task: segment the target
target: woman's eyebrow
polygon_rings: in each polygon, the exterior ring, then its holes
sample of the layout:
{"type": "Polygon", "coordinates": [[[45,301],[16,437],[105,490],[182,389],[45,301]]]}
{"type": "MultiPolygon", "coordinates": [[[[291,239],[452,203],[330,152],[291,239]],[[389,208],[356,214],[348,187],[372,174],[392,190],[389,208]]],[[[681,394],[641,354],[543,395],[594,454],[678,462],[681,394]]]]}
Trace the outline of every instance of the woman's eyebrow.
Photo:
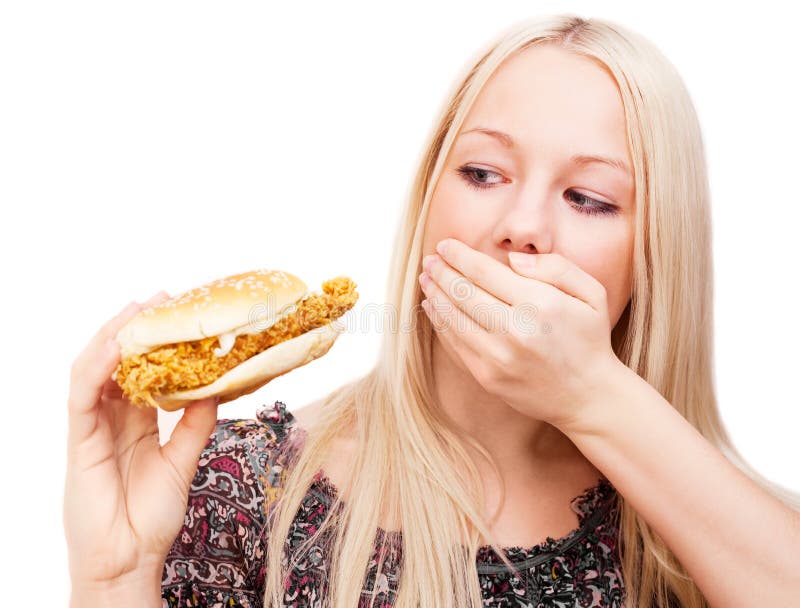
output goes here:
{"type": "MultiPolygon", "coordinates": [[[[632,178],[632,172],[627,163],[619,159],[607,156],[596,154],[575,154],[569,160],[574,164],[583,165],[593,163],[600,163],[608,165],[625,173],[632,178]]],[[[459,134],[459,137],[473,133],[486,135],[495,139],[505,147],[510,149],[516,145],[514,139],[507,133],[493,129],[482,127],[475,127],[459,134]]]]}

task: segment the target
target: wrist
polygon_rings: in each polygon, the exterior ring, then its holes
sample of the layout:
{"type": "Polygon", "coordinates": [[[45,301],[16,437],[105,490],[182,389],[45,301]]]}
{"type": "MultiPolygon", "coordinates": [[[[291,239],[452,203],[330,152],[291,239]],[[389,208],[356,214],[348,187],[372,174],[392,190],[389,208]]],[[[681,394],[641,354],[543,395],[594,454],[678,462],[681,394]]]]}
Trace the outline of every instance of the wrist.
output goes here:
{"type": "Polygon", "coordinates": [[[122,608],[126,606],[145,608],[161,608],[161,583],[162,569],[145,569],[132,571],[112,580],[102,581],[84,581],[76,580],[72,581],[70,608],[87,608],[112,606],[122,608]]]}
{"type": "Polygon", "coordinates": [[[616,357],[611,363],[598,373],[598,378],[590,395],[577,409],[575,413],[569,420],[560,422],[557,426],[561,432],[573,440],[579,436],[603,434],[608,428],[613,426],[622,414],[620,410],[622,403],[632,395],[638,385],[645,381],[616,357]]]}

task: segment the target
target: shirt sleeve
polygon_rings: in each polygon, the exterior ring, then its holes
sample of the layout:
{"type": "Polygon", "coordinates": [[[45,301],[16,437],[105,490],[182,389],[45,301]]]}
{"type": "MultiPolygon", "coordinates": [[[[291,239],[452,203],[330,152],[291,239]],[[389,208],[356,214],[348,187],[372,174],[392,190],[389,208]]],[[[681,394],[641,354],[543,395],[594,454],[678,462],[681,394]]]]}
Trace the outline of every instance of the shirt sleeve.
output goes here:
{"type": "Polygon", "coordinates": [[[184,523],[168,554],[162,574],[162,598],[164,608],[182,607],[261,608],[263,601],[263,546],[265,478],[262,470],[274,437],[258,420],[239,419],[235,420],[219,420],[202,453],[190,489],[184,523]]]}

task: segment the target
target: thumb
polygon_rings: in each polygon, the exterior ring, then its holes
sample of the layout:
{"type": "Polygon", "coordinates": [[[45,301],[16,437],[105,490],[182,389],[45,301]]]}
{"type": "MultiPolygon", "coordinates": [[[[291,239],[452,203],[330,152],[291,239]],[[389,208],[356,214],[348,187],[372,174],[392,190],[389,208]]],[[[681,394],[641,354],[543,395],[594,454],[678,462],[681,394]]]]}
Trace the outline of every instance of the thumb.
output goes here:
{"type": "Polygon", "coordinates": [[[174,467],[188,488],[195,474],[200,456],[216,426],[217,420],[217,404],[215,396],[196,401],[186,407],[168,442],[162,448],[162,454],[174,467]]]}

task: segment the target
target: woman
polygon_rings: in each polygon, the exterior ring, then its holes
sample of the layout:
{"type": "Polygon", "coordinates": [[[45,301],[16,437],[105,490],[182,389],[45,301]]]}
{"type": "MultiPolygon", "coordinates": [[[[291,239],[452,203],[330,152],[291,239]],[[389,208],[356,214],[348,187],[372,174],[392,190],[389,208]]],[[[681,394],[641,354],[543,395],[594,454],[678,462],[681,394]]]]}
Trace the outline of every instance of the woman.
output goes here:
{"type": "Polygon", "coordinates": [[[159,449],[156,413],[125,406],[107,379],[120,355],[110,336],[140,308],[132,305],[105,326],[73,364],[65,522],[75,605],[140,605],[309,606],[626,606],[790,605],[800,581],[794,558],[800,548],[800,498],[762,478],[737,454],[720,421],[712,379],[712,271],[708,186],[699,124],[683,83],[662,55],[640,36],[607,21],[561,14],[518,23],[470,62],[444,107],[424,153],[395,245],[386,332],[378,363],[370,373],[293,415],[281,401],[252,420],[217,420],[215,403],[199,402],[188,407],[169,442],[159,449]]]}

